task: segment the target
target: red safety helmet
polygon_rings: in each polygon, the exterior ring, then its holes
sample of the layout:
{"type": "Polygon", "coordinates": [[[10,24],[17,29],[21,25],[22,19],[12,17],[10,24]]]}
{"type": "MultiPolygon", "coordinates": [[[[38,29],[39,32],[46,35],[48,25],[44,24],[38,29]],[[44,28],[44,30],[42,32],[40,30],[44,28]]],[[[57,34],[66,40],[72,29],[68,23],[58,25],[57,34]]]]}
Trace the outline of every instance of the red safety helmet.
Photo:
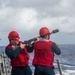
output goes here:
{"type": "Polygon", "coordinates": [[[15,31],[11,31],[8,36],[9,39],[19,40],[20,39],[19,34],[15,31]]]}
{"type": "Polygon", "coordinates": [[[42,36],[47,35],[45,34],[50,34],[50,32],[48,28],[46,27],[42,27],[39,32],[39,35],[42,36]]]}

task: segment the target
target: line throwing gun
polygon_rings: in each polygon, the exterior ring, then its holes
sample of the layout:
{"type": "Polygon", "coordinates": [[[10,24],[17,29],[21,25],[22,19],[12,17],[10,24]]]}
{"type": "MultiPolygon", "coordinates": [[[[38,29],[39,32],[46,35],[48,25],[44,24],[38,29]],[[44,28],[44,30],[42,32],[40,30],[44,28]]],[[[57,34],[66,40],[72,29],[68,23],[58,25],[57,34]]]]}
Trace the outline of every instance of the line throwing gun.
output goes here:
{"type": "MultiPolygon", "coordinates": [[[[36,41],[38,37],[39,38],[41,37],[39,36],[37,37],[24,41],[24,44],[29,45],[32,43],[30,42],[36,41]]],[[[60,31],[57,29],[53,30],[50,34],[50,35],[56,33],[60,31]]]]}

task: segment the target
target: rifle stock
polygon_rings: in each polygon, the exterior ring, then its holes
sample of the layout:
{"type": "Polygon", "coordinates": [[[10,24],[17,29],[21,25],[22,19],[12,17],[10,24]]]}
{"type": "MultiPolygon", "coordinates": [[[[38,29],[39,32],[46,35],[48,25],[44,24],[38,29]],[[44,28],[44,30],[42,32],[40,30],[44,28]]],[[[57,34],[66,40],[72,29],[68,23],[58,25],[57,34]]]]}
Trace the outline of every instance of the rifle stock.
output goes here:
{"type": "MultiPolygon", "coordinates": [[[[40,36],[37,37],[24,41],[24,44],[28,45],[32,44],[30,43],[36,40],[36,38],[40,38],[40,36]]],[[[60,31],[57,29],[53,30],[50,34],[50,35],[56,33],[60,31]]]]}

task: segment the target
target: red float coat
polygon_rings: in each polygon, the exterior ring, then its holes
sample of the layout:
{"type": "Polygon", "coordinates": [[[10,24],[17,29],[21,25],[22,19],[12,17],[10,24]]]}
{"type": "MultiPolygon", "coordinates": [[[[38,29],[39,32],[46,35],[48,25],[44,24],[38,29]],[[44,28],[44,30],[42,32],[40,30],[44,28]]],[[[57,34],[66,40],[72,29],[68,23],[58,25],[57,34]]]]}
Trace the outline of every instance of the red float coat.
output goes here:
{"type": "Polygon", "coordinates": [[[54,54],[52,50],[52,46],[53,42],[51,41],[43,41],[41,40],[37,42],[34,44],[34,56],[33,63],[31,64],[36,65],[49,66],[54,67],[53,63],[54,61],[54,54]]]}
{"type": "MultiPolygon", "coordinates": [[[[27,52],[26,46],[23,50],[23,53],[21,53],[15,58],[10,59],[10,62],[11,66],[27,66],[28,65],[28,61],[30,57],[29,56],[27,52]]],[[[10,43],[7,47],[11,50],[13,50],[12,47],[12,45],[10,43]]]]}

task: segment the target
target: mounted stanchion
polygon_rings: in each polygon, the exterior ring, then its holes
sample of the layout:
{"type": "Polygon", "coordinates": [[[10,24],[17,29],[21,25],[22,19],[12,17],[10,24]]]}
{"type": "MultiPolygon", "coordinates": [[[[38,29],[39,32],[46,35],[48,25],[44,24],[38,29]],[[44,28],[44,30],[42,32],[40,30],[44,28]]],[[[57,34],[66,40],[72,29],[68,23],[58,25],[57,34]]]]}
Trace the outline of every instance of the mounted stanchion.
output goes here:
{"type": "Polygon", "coordinates": [[[0,65],[0,69],[1,67],[0,71],[1,75],[8,75],[7,70],[6,57],[4,56],[4,52],[1,52],[0,55],[1,62],[0,65]]]}
{"type": "Polygon", "coordinates": [[[0,75],[2,75],[2,60],[1,62],[2,55],[0,53],[0,75]]]}
{"type": "Polygon", "coordinates": [[[4,52],[3,52],[4,64],[5,68],[4,66],[6,74],[7,75],[8,75],[7,65],[6,62],[6,56],[4,56],[4,52]]]}
{"type": "Polygon", "coordinates": [[[3,63],[3,62],[2,59],[3,61],[2,53],[1,51],[0,56],[0,75],[4,75],[3,63]]]}
{"type": "Polygon", "coordinates": [[[60,63],[60,62],[57,58],[57,63],[60,75],[62,75],[62,69],[60,63]]]}
{"type": "Polygon", "coordinates": [[[6,66],[5,62],[4,55],[3,51],[1,54],[2,56],[1,55],[2,59],[2,64],[3,74],[6,75],[5,64],[6,66]]]}

